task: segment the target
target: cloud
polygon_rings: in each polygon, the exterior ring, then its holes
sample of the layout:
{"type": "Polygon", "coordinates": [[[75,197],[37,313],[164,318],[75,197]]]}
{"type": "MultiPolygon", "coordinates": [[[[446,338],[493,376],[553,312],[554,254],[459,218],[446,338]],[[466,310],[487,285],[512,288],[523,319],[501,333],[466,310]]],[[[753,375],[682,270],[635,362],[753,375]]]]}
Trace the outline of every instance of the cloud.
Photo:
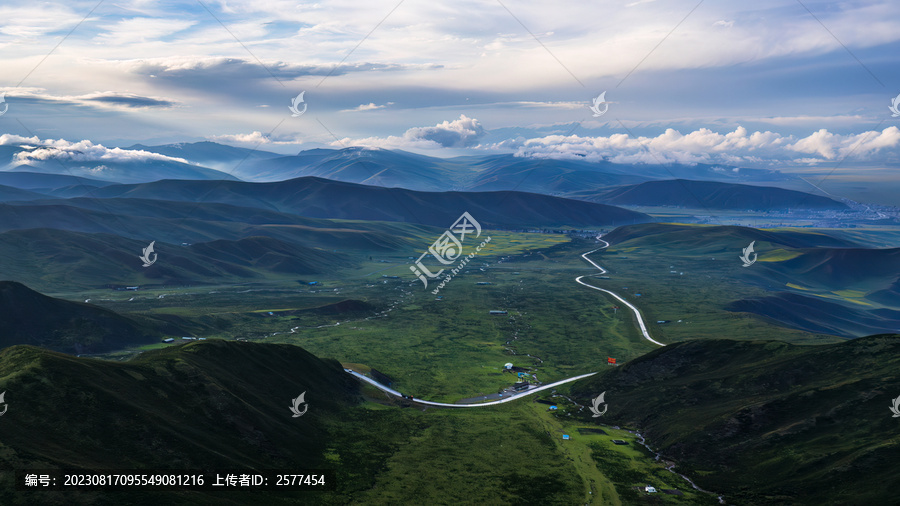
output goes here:
{"type": "Polygon", "coordinates": [[[38,102],[97,107],[108,109],[166,109],[178,106],[179,102],[167,98],[146,96],[128,93],[108,91],[91,93],[80,95],[54,95],[41,88],[0,88],[0,92],[6,91],[8,99],[26,99],[38,102]]]}
{"type": "Polygon", "coordinates": [[[46,139],[42,140],[37,137],[24,137],[16,135],[5,134],[0,136],[0,145],[19,145],[28,150],[16,153],[13,157],[13,161],[17,163],[27,163],[33,161],[46,161],[54,159],[81,162],[144,162],[148,161],[165,162],[174,162],[190,164],[188,160],[141,150],[131,150],[119,148],[110,148],[85,140],[77,142],[72,142],[62,139],[46,139]]]}
{"type": "Polygon", "coordinates": [[[110,61],[105,62],[132,73],[174,80],[195,78],[207,83],[211,80],[225,78],[231,79],[240,78],[271,78],[270,72],[277,77],[288,80],[307,76],[335,76],[353,73],[379,71],[383,72],[411,70],[418,71],[440,69],[443,65],[431,64],[401,64],[360,62],[343,64],[338,67],[334,64],[306,64],[292,63],[279,60],[263,60],[261,65],[256,59],[215,56],[179,56],[171,57],[110,61]]]}
{"type": "Polygon", "coordinates": [[[213,141],[227,143],[252,144],[254,145],[265,144],[282,145],[299,144],[303,142],[299,139],[286,137],[275,137],[258,131],[254,131],[248,134],[226,134],[207,137],[213,141]]]}
{"type": "Polygon", "coordinates": [[[340,112],[353,112],[374,110],[386,108],[389,105],[393,105],[395,102],[388,102],[383,105],[377,105],[371,102],[368,104],[361,104],[355,108],[343,110],[340,112]]]}
{"type": "Polygon", "coordinates": [[[720,163],[732,165],[743,164],[747,165],[810,164],[839,160],[868,161],[880,158],[900,159],[900,129],[894,126],[882,130],[844,135],[835,134],[822,129],[800,139],[769,131],[749,132],[745,127],[738,127],[734,131],[723,134],[704,128],[685,134],[671,128],[656,137],[632,137],[626,134],[592,137],[552,135],[528,139],[520,137],[478,147],[491,150],[513,150],[517,156],[556,159],[575,159],[621,163],[665,164],[670,163],[720,163]]]}
{"type": "Polygon", "coordinates": [[[434,126],[409,128],[402,136],[390,136],[385,138],[373,137],[362,139],[351,139],[347,138],[330,143],[334,146],[362,146],[400,149],[413,148],[427,149],[448,148],[464,148],[476,146],[485,133],[481,123],[476,119],[461,115],[458,120],[445,121],[434,126]]]}
{"type": "Polygon", "coordinates": [[[128,19],[124,19],[106,27],[105,31],[97,35],[96,40],[103,44],[128,44],[150,40],[157,40],[187,29],[195,25],[195,22],[186,20],[138,17],[128,19]]]}

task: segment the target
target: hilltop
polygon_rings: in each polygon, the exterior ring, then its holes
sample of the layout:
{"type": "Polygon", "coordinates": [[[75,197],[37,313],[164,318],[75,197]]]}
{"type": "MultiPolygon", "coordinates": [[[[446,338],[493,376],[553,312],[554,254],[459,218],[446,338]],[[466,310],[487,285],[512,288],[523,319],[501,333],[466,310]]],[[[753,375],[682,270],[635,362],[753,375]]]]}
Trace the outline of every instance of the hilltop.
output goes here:
{"type": "Polygon", "coordinates": [[[111,311],[91,304],[67,301],[46,296],[32,290],[20,283],[12,281],[0,281],[0,348],[23,344],[38,346],[70,353],[94,353],[122,348],[131,345],[159,341],[160,330],[145,322],[138,322],[111,311]]]}

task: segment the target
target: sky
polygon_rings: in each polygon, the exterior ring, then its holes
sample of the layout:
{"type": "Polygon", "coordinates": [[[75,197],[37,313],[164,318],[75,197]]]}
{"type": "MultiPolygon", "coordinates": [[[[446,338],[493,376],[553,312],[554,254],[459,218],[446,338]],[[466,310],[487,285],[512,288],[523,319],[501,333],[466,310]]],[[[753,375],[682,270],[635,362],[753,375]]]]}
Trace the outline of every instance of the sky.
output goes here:
{"type": "Polygon", "coordinates": [[[35,152],[47,157],[60,150],[83,157],[127,156],[120,147],[206,140],[283,153],[321,147],[364,146],[406,150],[436,156],[499,153],[555,158],[574,157],[632,163],[699,162],[761,167],[804,166],[844,163],[892,166],[900,165],[900,112],[894,117],[890,106],[900,107],[900,8],[887,2],[631,0],[609,2],[468,0],[450,2],[343,0],[308,3],[282,0],[172,1],[126,0],[39,2],[11,0],[0,4],[0,90],[6,101],[0,105],[0,144],[26,141],[48,149],[35,152]],[[302,92],[298,116],[288,109],[302,92]],[[603,99],[594,113],[589,107],[602,93],[603,99]]]}

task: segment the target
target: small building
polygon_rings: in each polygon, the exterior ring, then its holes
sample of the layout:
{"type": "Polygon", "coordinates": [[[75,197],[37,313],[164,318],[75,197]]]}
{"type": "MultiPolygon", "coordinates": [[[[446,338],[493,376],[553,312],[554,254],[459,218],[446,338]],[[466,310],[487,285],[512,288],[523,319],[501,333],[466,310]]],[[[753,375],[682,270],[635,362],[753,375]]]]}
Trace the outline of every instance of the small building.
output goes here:
{"type": "Polygon", "coordinates": [[[569,440],[570,438],[571,437],[567,434],[563,434],[562,439],[565,440],[569,440]]]}
{"type": "Polygon", "coordinates": [[[616,445],[627,445],[628,443],[626,441],[622,440],[615,439],[611,441],[616,445]]]}
{"type": "Polygon", "coordinates": [[[514,365],[511,363],[506,363],[504,366],[504,367],[506,370],[510,370],[512,369],[514,365]]]}
{"type": "Polygon", "coordinates": [[[170,343],[174,342],[174,338],[167,338],[162,341],[165,343],[170,343]]]}
{"type": "Polygon", "coordinates": [[[516,391],[520,391],[525,390],[529,388],[530,384],[526,382],[523,382],[519,383],[515,383],[512,388],[516,391]]]}
{"type": "Polygon", "coordinates": [[[551,405],[549,408],[549,410],[558,410],[558,407],[555,405],[551,405]]]}
{"type": "Polygon", "coordinates": [[[476,285],[492,285],[492,283],[490,282],[477,282],[476,285]]]}
{"type": "Polygon", "coordinates": [[[653,486],[649,486],[649,485],[645,487],[645,491],[648,493],[656,493],[657,491],[653,486]]]}
{"type": "Polygon", "coordinates": [[[184,336],[183,338],[182,336],[182,340],[193,340],[197,338],[192,337],[184,336]]]}
{"type": "Polygon", "coordinates": [[[503,310],[490,310],[489,313],[491,315],[504,315],[508,314],[508,312],[503,310]]]}
{"type": "Polygon", "coordinates": [[[320,283],[316,281],[312,281],[307,283],[309,284],[307,285],[317,285],[320,283]]]}
{"type": "Polygon", "coordinates": [[[197,340],[208,340],[206,339],[208,338],[202,337],[197,340]]]}

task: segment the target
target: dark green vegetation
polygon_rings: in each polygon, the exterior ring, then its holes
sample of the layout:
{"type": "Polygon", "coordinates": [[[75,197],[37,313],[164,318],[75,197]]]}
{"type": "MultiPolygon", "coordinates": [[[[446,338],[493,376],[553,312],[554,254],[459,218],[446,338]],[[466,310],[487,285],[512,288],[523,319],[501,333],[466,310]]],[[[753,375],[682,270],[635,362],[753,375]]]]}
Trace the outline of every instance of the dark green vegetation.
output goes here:
{"type": "Polygon", "coordinates": [[[145,317],[137,321],[104,308],[89,304],[69,301],[48,297],[32,290],[18,282],[0,281],[0,336],[0,348],[21,344],[34,345],[76,354],[106,352],[158,340],[157,336],[163,331],[178,332],[178,327],[148,321],[145,317]]]}
{"type": "Polygon", "coordinates": [[[320,360],[297,346],[209,341],[146,352],[127,363],[82,359],[21,345],[0,351],[0,377],[10,409],[1,420],[0,469],[61,467],[69,469],[295,469],[328,468],[337,470],[338,489],[332,493],[217,493],[136,491],[99,494],[91,492],[16,494],[11,491],[11,472],[0,472],[0,501],[4,504],[119,504],[125,503],[224,504],[411,503],[485,502],[570,505],[582,496],[579,479],[568,462],[556,452],[548,434],[534,429],[534,416],[521,406],[473,413],[399,409],[377,393],[364,405],[357,382],[333,360],[320,360]],[[309,412],[295,419],[288,408],[292,399],[304,391],[309,412]]]}
{"type": "Polygon", "coordinates": [[[897,421],[888,409],[900,389],[900,335],[883,335],[823,346],[798,346],[776,341],[751,341],[708,340],[677,343],[652,352],[601,375],[578,382],[572,389],[581,404],[605,390],[609,408],[603,422],[639,427],[653,448],[660,448],[663,455],[678,462],[678,469],[689,474],[702,487],[723,493],[731,504],[884,504],[890,492],[900,485],[894,466],[900,456],[897,421]]]}
{"type": "Polygon", "coordinates": [[[761,210],[767,211],[793,208],[843,210],[849,209],[847,205],[829,198],[787,189],[710,181],[696,181],[681,179],[673,180],[649,181],[634,185],[623,186],[598,194],[592,200],[613,205],[656,206],[670,206],[706,209],[761,210]]]}
{"type": "MultiPolygon", "coordinates": [[[[23,345],[0,351],[0,377],[10,409],[2,419],[2,469],[54,467],[91,469],[324,468],[330,427],[351,416],[348,411],[357,401],[357,385],[334,360],[320,360],[296,346],[259,345],[212,341],[147,352],[126,364],[78,358],[23,345]],[[288,409],[292,399],[304,391],[311,411],[305,416],[293,419],[288,409]]],[[[45,504],[72,504],[74,497],[48,492],[36,501],[45,504]]],[[[3,472],[0,503],[13,504],[9,472],[3,472]]],[[[216,504],[215,495],[205,498],[176,494],[184,500],[216,504]]],[[[251,496],[225,496],[233,504],[240,504],[251,496]]],[[[155,493],[154,500],[166,500],[155,493]]],[[[14,503],[26,503],[21,496],[14,503]]]]}

